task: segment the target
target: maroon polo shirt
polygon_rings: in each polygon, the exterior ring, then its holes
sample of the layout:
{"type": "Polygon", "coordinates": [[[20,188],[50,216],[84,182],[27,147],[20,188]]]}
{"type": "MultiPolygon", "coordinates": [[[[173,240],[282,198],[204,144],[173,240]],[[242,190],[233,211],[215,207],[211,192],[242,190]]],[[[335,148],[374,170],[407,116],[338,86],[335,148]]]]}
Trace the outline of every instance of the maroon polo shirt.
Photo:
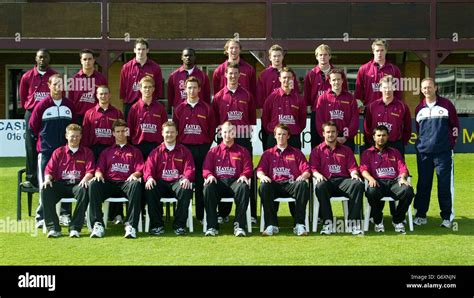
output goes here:
{"type": "MultiPolygon", "coordinates": [[[[238,83],[247,90],[255,97],[256,91],[256,76],[255,69],[241,58],[240,57],[239,64],[239,69],[240,75],[238,83]]],[[[227,80],[225,76],[225,71],[229,63],[227,59],[226,61],[219,65],[213,74],[213,91],[214,95],[227,85],[227,80]]]]}
{"type": "Polygon", "coordinates": [[[239,177],[244,176],[247,178],[251,178],[253,173],[253,164],[249,153],[247,149],[235,143],[230,147],[227,147],[222,141],[222,143],[210,149],[210,150],[207,154],[203,164],[203,177],[206,178],[211,175],[212,175],[218,179],[234,178],[238,179],[239,177]]]}
{"type": "Polygon", "coordinates": [[[332,90],[328,90],[319,98],[316,111],[316,126],[318,134],[322,137],[322,124],[330,120],[334,121],[336,123],[339,133],[347,139],[353,139],[356,134],[357,134],[359,125],[359,115],[357,105],[357,101],[353,98],[352,94],[346,91],[342,91],[338,96],[332,90]]]}
{"type": "Polygon", "coordinates": [[[119,181],[126,181],[130,175],[136,172],[143,172],[144,163],[142,154],[139,149],[129,144],[122,147],[119,145],[115,144],[102,151],[99,157],[96,168],[96,172],[101,172],[106,180],[119,181]]]}
{"type": "Polygon", "coordinates": [[[163,142],[162,131],[162,124],[168,121],[168,117],[164,106],[160,103],[156,101],[152,101],[150,105],[145,104],[145,102],[140,98],[130,109],[127,122],[130,129],[130,136],[132,144],[137,145],[144,141],[149,142],[159,143],[163,142]]]}
{"type": "Polygon", "coordinates": [[[83,136],[81,142],[82,145],[89,147],[96,144],[111,145],[115,144],[115,140],[112,134],[112,123],[118,119],[123,119],[124,117],[122,112],[116,108],[109,104],[108,108],[105,110],[102,109],[98,103],[96,106],[86,111],[83,121],[83,136]]]}
{"type": "Polygon", "coordinates": [[[306,126],[306,104],[300,95],[292,92],[287,95],[282,88],[280,88],[269,95],[265,102],[262,113],[262,125],[269,134],[272,134],[275,126],[280,123],[285,124],[289,127],[291,135],[297,135],[301,133],[306,126]]]}
{"type": "Polygon", "coordinates": [[[199,98],[209,104],[211,104],[210,88],[210,84],[208,76],[200,69],[196,66],[193,68],[192,73],[188,75],[188,71],[182,66],[171,73],[168,79],[167,95],[168,99],[168,106],[176,108],[181,102],[186,101],[187,97],[185,87],[185,83],[186,79],[190,76],[194,76],[199,80],[201,85],[199,94],[199,98]]]}
{"type": "Polygon", "coordinates": [[[358,170],[358,168],[354,154],[348,146],[337,143],[335,149],[333,150],[324,142],[313,149],[310,155],[310,164],[312,172],[318,172],[328,179],[338,177],[350,177],[350,173],[358,170]]]}
{"type": "Polygon", "coordinates": [[[88,77],[82,70],[75,74],[72,81],[73,83],[70,90],[69,89],[68,98],[74,103],[77,116],[78,115],[84,115],[86,111],[95,106],[98,101],[96,97],[96,91],[98,86],[104,85],[108,84],[107,80],[104,75],[96,70],[93,71],[92,75],[88,77]]]}
{"type": "Polygon", "coordinates": [[[81,145],[75,153],[70,150],[68,145],[66,145],[58,148],[54,151],[45,169],[45,175],[51,175],[55,181],[63,181],[72,184],[79,183],[87,173],[94,174],[95,167],[94,162],[94,156],[92,152],[89,148],[82,146],[81,145]]]}
{"type": "Polygon", "coordinates": [[[156,100],[162,97],[163,92],[162,87],[162,72],[160,66],[155,62],[149,58],[142,67],[136,60],[134,57],[132,60],[128,62],[122,67],[120,77],[120,98],[124,100],[124,103],[130,104],[134,102],[141,97],[140,88],[139,83],[142,78],[147,75],[153,77],[155,84],[155,90],[153,94],[153,99],[156,100]]]}
{"type": "MultiPolygon", "coordinates": [[[[274,91],[280,88],[281,84],[279,78],[280,73],[278,69],[270,66],[261,72],[257,82],[257,88],[256,105],[259,109],[263,108],[264,103],[266,98],[274,91]]],[[[299,94],[299,86],[296,74],[293,71],[293,81],[294,87],[291,91],[299,94]]]]}
{"type": "Polygon", "coordinates": [[[409,174],[408,169],[400,153],[397,149],[389,147],[385,148],[381,151],[373,146],[372,147],[364,151],[361,158],[360,172],[367,171],[373,177],[377,179],[394,179],[398,178],[401,174],[409,174]]]}
{"type": "Polygon", "coordinates": [[[293,181],[305,172],[310,173],[310,167],[303,153],[299,149],[289,146],[282,152],[275,146],[264,152],[256,169],[257,172],[261,171],[273,181],[280,182],[293,181]]]}
{"type": "Polygon", "coordinates": [[[174,182],[184,177],[190,181],[194,181],[195,175],[195,169],[193,156],[189,149],[180,144],[176,144],[173,150],[169,151],[164,143],[162,143],[156,148],[152,150],[148,157],[145,166],[144,173],[145,183],[150,177],[156,180],[163,180],[169,182],[174,182]]]}
{"type": "Polygon", "coordinates": [[[232,124],[245,126],[246,125],[256,125],[256,111],[255,102],[251,93],[239,85],[234,93],[226,86],[214,96],[212,106],[218,125],[220,125],[226,121],[232,122],[232,124]]]}
{"type": "Polygon", "coordinates": [[[371,144],[373,144],[373,130],[379,125],[385,125],[389,131],[389,136],[388,140],[391,142],[402,140],[403,144],[406,145],[411,137],[411,117],[409,108],[406,103],[396,98],[394,98],[390,104],[386,105],[381,98],[375,101],[374,101],[368,105],[365,111],[364,128],[364,133],[367,141],[371,144]]]}
{"type": "MultiPolygon", "coordinates": [[[[307,73],[305,78],[304,85],[304,96],[306,105],[311,107],[313,112],[316,110],[318,99],[323,93],[331,88],[329,81],[329,76],[326,76],[319,66],[315,66],[314,68],[307,73]]],[[[346,76],[344,74],[343,81],[342,90],[348,91],[348,85],[346,76]]],[[[335,67],[330,63],[330,70],[335,67]]]]}
{"type": "MultiPolygon", "coordinates": [[[[365,64],[360,67],[357,75],[355,92],[354,95],[355,99],[361,99],[365,106],[367,106],[372,102],[382,97],[382,93],[380,91],[380,85],[379,81],[386,75],[391,75],[396,78],[400,81],[401,75],[399,68],[395,65],[386,60],[386,63],[382,67],[377,63],[372,60],[365,64]]],[[[394,96],[401,99],[402,97],[402,91],[398,90],[394,92],[394,96]]]]}
{"type": "Polygon", "coordinates": [[[183,102],[174,110],[173,117],[173,121],[177,124],[178,130],[178,142],[184,144],[189,145],[208,144],[212,143],[216,126],[215,123],[215,117],[210,106],[206,103],[199,100],[197,104],[193,108],[187,101],[183,102]]]}
{"type": "Polygon", "coordinates": [[[40,75],[37,70],[36,66],[30,70],[25,73],[21,78],[19,91],[21,108],[22,107],[26,110],[30,110],[34,108],[37,102],[41,101],[50,95],[50,91],[48,85],[49,76],[58,73],[49,67],[44,75],[40,75]]]}

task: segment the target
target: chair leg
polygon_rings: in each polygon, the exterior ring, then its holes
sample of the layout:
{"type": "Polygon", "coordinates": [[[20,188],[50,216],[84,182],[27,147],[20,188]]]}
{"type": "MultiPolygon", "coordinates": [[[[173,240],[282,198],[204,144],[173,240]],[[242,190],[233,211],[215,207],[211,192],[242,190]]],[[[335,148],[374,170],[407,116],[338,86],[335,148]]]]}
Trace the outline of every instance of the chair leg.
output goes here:
{"type": "Polygon", "coordinates": [[[104,228],[107,228],[108,217],[109,213],[109,207],[110,203],[106,201],[105,200],[103,207],[103,216],[104,228]]]}
{"type": "Polygon", "coordinates": [[[145,228],[144,226],[145,232],[149,233],[150,218],[148,210],[148,205],[146,205],[145,208],[145,228]]]}
{"type": "Polygon", "coordinates": [[[311,231],[310,230],[309,227],[310,229],[309,224],[309,205],[308,203],[306,207],[305,218],[305,227],[307,232],[311,231]]]}
{"type": "Polygon", "coordinates": [[[32,214],[31,216],[32,212],[32,203],[33,195],[32,193],[28,193],[28,214],[31,218],[32,214]]]}
{"type": "Polygon", "coordinates": [[[365,198],[366,207],[365,211],[364,222],[364,230],[366,233],[369,229],[369,225],[370,217],[371,207],[369,203],[368,202],[367,198],[365,198]]]}
{"type": "Polygon", "coordinates": [[[261,207],[261,215],[260,228],[260,232],[263,232],[264,230],[265,223],[264,220],[264,213],[263,204],[261,207]]]}
{"type": "Polygon", "coordinates": [[[344,201],[342,202],[343,206],[344,214],[345,230],[346,233],[349,232],[348,219],[349,212],[348,209],[348,201],[344,201]]]}
{"type": "Polygon", "coordinates": [[[143,214],[141,211],[139,215],[138,231],[139,232],[143,232],[143,214]]]}
{"type": "Polygon", "coordinates": [[[316,197],[315,196],[313,203],[313,232],[317,233],[317,228],[319,212],[319,203],[316,197]]]}
{"type": "Polygon", "coordinates": [[[204,209],[203,221],[202,219],[203,230],[204,234],[207,230],[207,223],[206,216],[207,218],[206,212],[204,209]]]}
{"type": "Polygon", "coordinates": [[[251,213],[250,201],[249,202],[246,212],[246,216],[248,232],[251,233],[252,231],[251,213]]]}
{"type": "Polygon", "coordinates": [[[192,206],[192,200],[190,200],[188,211],[188,224],[189,232],[193,232],[194,231],[193,227],[193,223],[192,206]]]}
{"type": "Polygon", "coordinates": [[[409,229],[412,233],[414,229],[413,222],[412,206],[410,205],[408,209],[408,213],[409,229]]]}

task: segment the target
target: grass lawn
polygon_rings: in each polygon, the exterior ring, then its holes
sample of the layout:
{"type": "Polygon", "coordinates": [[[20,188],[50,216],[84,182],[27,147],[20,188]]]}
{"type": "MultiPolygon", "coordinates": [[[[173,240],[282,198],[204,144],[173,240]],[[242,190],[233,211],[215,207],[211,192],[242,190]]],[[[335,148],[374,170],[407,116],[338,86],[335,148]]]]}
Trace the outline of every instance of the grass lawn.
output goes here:
{"type": "MultiPolygon", "coordinates": [[[[36,237],[26,232],[12,232],[4,227],[10,222],[16,221],[16,181],[17,171],[24,166],[24,158],[0,158],[0,265],[7,265],[474,265],[474,256],[472,252],[474,231],[474,202],[471,195],[474,178],[474,154],[457,154],[455,158],[455,206],[457,231],[439,228],[440,218],[435,186],[433,190],[427,225],[420,227],[415,226],[415,231],[400,235],[393,233],[390,215],[384,218],[386,230],[385,234],[374,234],[373,228],[363,237],[357,237],[347,234],[337,234],[325,237],[312,233],[307,237],[295,237],[292,232],[293,223],[286,204],[281,205],[279,215],[281,229],[279,235],[272,237],[262,237],[255,226],[253,234],[245,238],[237,238],[232,235],[232,223],[221,225],[221,234],[215,238],[203,237],[201,225],[195,221],[195,232],[184,237],[175,236],[171,228],[171,224],[167,222],[167,233],[159,237],[151,237],[144,233],[139,234],[139,238],[135,240],[123,239],[123,227],[110,224],[106,230],[106,237],[102,239],[89,239],[87,229],[83,230],[79,239],[70,239],[64,236],[58,239],[48,239],[40,232],[36,237]]],[[[407,155],[407,161],[413,176],[412,181],[416,185],[417,177],[415,155],[407,155]]],[[[34,218],[27,216],[26,194],[23,194],[23,225],[33,224],[34,218]]],[[[341,217],[343,208],[338,204],[333,206],[335,215],[341,217]]],[[[37,204],[37,194],[33,200],[34,209],[37,204]]],[[[68,231],[63,226],[63,235],[68,231]]],[[[384,213],[389,213],[387,206],[384,213]]]]}

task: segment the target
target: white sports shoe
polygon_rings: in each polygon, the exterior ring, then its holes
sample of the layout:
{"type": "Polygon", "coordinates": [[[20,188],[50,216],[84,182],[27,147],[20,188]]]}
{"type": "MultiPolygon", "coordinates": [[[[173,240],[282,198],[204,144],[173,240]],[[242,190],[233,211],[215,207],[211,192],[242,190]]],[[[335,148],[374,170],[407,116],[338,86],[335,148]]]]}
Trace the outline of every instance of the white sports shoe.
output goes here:
{"type": "Polygon", "coordinates": [[[305,225],[301,224],[297,224],[294,229],[294,233],[298,236],[306,236],[308,235],[308,231],[307,233],[305,225]]]}
{"type": "Polygon", "coordinates": [[[392,223],[394,227],[395,231],[395,232],[404,234],[406,233],[404,224],[402,223],[397,223],[399,224],[392,223]]]}
{"type": "Polygon", "coordinates": [[[71,230],[69,233],[69,237],[72,238],[80,238],[80,235],[78,231],[76,230],[71,230]]]}
{"type": "Polygon", "coordinates": [[[382,233],[385,232],[384,226],[383,222],[379,224],[375,224],[374,229],[374,231],[378,233],[382,233]]]}
{"type": "Polygon", "coordinates": [[[133,239],[137,238],[136,231],[136,229],[130,225],[126,225],[125,228],[125,233],[124,237],[126,238],[133,239]]]}
{"type": "Polygon", "coordinates": [[[123,217],[121,215],[117,215],[114,219],[113,222],[115,225],[122,224],[123,222],[123,217]]]}
{"type": "Polygon", "coordinates": [[[246,235],[245,231],[243,230],[245,229],[239,228],[235,228],[234,231],[234,235],[237,237],[245,237],[246,235]]]}
{"type": "Polygon", "coordinates": [[[320,233],[322,235],[329,235],[331,234],[333,229],[332,224],[325,224],[327,225],[323,225],[323,226],[320,233]]]}
{"type": "Polygon", "coordinates": [[[419,225],[418,226],[427,224],[427,218],[415,217],[414,222],[415,225],[419,225]]]}
{"type": "Polygon", "coordinates": [[[50,230],[47,235],[47,238],[57,238],[61,236],[62,235],[60,231],[50,230]]]}
{"type": "Polygon", "coordinates": [[[205,236],[214,236],[218,235],[219,232],[217,232],[219,231],[213,228],[209,228],[205,233],[205,236]]]}
{"type": "Polygon", "coordinates": [[[441,224],[439,225],[442,227],[448,228],[448,229],[452,228],[452,222],[449,220],[443,220],[441,224]]]}
{"type": "Polygon", "coordinates": [[[359,224],[357,224],[352,227],[352,235],[361,236],[365,235],[364,234],[363,230],[361,229],[359,224]]]}
{"type": "Polygon", "coordinates": [[[59,216],[59,221],[60,225],[65,226],[69,226],[69,225],[71,221],[70,216],[66,214],[62,215],[59,216]]]}
{"type": "Polygon", "coordinates": [[[100,238],[104,237],[105,233],[105,231],[103,225],[98,222],[96,222],[93,227],[93,230],[91,234],[90,233],[90,238],[100,238]]]}
{"type": "Polygon", "coordinates": [[[274,234],[278,234],[279,232],[279,228],[276,226],[269,225],[263,232],[262,235],[265,236],[273,236],[274,234]]]}

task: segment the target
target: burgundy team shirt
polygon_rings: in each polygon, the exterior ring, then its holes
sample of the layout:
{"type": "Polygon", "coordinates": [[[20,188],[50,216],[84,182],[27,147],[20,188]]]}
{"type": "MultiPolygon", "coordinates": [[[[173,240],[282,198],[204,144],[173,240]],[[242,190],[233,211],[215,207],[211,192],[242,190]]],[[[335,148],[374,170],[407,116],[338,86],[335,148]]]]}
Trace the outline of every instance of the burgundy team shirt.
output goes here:
{"type": "Polygon", "coordinates": [[[384,125],[388,128],[389,132],[388,140],[391,142],[402,140],[403,144],[406,145],[411,137],[411,117],[409,107],[402,101],[396,98],[394,98],[390,104],[386,105],[381,98],[369,104],[365,111],[364,128],[364,132],[366,139],[373,145],[373,130],[380,125],[384,125]]]}
{"type": "Polygon", "coordinates": [[[30,110],[34,108],[37,102],[41,101],[50,95],[50,91],[48,85],[48,81],[50,76],[57,73],[57,72],[50,68],[47,69],[45,74],[41,76],[38,71],[36,66],[30,70],[25,73],[21,78],[19,91],[21,108],[22,107],[26,110],[30,110]]]}
{"type": "Polygon", "coordinates": [[[253,173],[253,164],[249,153],[247,149],[235,143],[230,147],[227,147],[222,141],[222,143],[210,149],[206,156],[203,166],[203,177],[206,178],[212,175],[218,179],[234,178],[238,179],[239,177],[244,176],[247,178],[251,178],[253,173]]]}
{"type": "Polygon", "coordinates": [[[282,152],[275,146],[264,152],[258,165],[256,171],[260,171],[273,180],[271,181],[281,182],[294,181],[305,172],[311,173],[310,171],[310,167],[303,153],[299,149],[289,146],[282,152]]]}
{"type": "Polygon", "coordinates": [[[174,111],[173,116],[173,121],[177,124],[178,130],[178,142],[184,144],[191,145],[204,144],[208,144],[212,143],[216,126],[214,121],[215,117],[210,106],[206,103],[202,101],[198,101],[194,108],[186,101],[180,104],[174,111]]]}
{"type": "MultiPolygon", "coordinates": [[[[256,108],[262,109],[266,98],[274,91],[280,88],[281,84],[279,79],[280,73],[278,69],[270,66],[261,72],[257,82],[256,108]]],[[[293,87],[292,92],[299,94],[299,86],[296,74],[293,71],[293,87]]]]}
{"type": "MultiPolygon", "coordinates": [[[[240,74],[239,81],[239,85],[248,90],[255,97],[256,91],[256,78],[255,69],[241,58],[240,57],[239,64],[239,70],[240,74]]],[[[220,64],[213,74],[213,89],[214,95],[227,85],[227,80],[225,76],[225,71],[229,63],[227,59],[224,63],[220,64]]]]}
{"type": "Polygon", "coordinates": [[[96,172],[101,172],[106,180],[119,181],[126,181],[130,175],[136,172],[143,172],[144,163],[142,154],[139,149],[129,144],[127,144],[122,147],[120,145],[114,144],[101,152],[96,168],[96,172]]]}
{"type": "Polygon", "coordinates": [[[145,75],[150,76],[154,79],[155,83],[155,90],[153,94],[153,99],[156,100],[162,97],[163,90],[162,89],[162,72],[160,67],[157,63],[152,60],[148,58],[144,65],[142,66],[136,61],[136,57],[123,66],[121,71],[120,78],[120,96],[124,101],[124,103],[130,104],[134,102],[141,97],[139,82],[145,75]]]}
{"type": "Polygon", "coordinates": [[[168,100],[168,105],[175,108],[182,102],[186,101],[187,97],[185,87],[185,83],[186,79],[190,76],[194,76],[199,80],[201,85],[199,94],[199,98],[209,104],[211,104],[210,87],[209,79],[207,75],[202,70],[195,66],[190,74],[187,73],[189,72],[182,66],[173,72],[169,75],[168,82],[167,92],[168,100]]]}
{"type": "Polygon", "coordinates": [[[339,133],[347,139],[353,139],[356,134],[357,134],[359,125],[359,115],[357,105],[357,101],[353,98],[352,94],[346,91],[342,91],[338,96],[332,90],[328,90],[319,98],[316,111],[316,126],[318,134],[322,137],[322,124],[330,120],[334,121],[336,123],[339,133]]]}
{"type": "Polygon", "coordinates": [[[348,146],[337,143],[335,149],[333,150],[324,142],[313,149],[310,155],[310,164],[312,172],[318,172],[326,178],[345,177],[350,177],[350,173],[358,170],[358,168],[354,154],[348,146]]]}
{"type": "Polygon", "coordinates": [[[236,126],[255,125],[256,123],[256,111],[255,102],[250,92],[240,86],[236,89],[234,93],[226,86],[214,96],[212,106],[214,114],[217,119],[217,124],[220,125],[226,121],[229,121],[236,126]]]}
{"type": "Polygon", "coordinates": [[[73,76],[73,85],[71,89],[68,94],[68,98],[74,103],[76,112],[79,115],[84,115],[86,111],[95,106],[98,101],[96,98],[96,91],[98,86],[104,85],[108,84],[107,80],[104,75],[99,72],[96,69],[89,78],[85,73],[81,70],[73,76]]]}
{"type": "Polygon", "coordinates": [[[370,175],[376,179],[394,179],[398,178],[401,174],[409,174],[408,169],[401,155],[397,149],[389,147],[385,148],[381,151],[373,146],[372,147],[364,151],[361,157],[361,163],[360,170],[361,172],[365,171],[369,172],[370,175]]]}
{"type": "Polygon", "coordinates": [[[79,183],[87,173],[94,174],[95,167],[94,162],[94,156],[92,152],[89,148],[82,146],[81,145],[75,153],[70,150],[68,145],[66,145],[56,149],[53,153],[45,169],[45,175],[51,175],[55,181],[63,181],[72,184],[79,183]]]}
{"type": "Polygon", "coordinates": [[[81,142],[82,145],[89,147],[96,144],[111,145],[115,144],[115,139],[112,134],[112,125],[116,120],[125,118],[124,117],[121,111],[109,104],[108,108],[105,110],[101,108],[99,104],[96,104],[96,106],[88,110],[85,114],[83,121],[83,136],[81,142]]]}
{"type": "Polygon", "coordinates": [[[162,143],[156,148],[152,150],[148,157],[145,166],[144,173],[145,183],[150,177],[156,180],[163,180],[169,182],[173,182],[183,178],[185,178],[192,182],[195,177],[195,169],[194,160],[191,151],[181,144],[176,144],[173,150],[169,151],[164,143],[162,143]]]}
{"type": "Polygon", "coordinates": [[[132,143],[136,145],[144,141],[159,143],[163,142],[163,138],[161,133],[162,129],[162,124],[168,121],[168,117],[164,106],[157,101],[152,101],[150,105],[145,104],[145,102],[140,98],[130,109],[127,122],[130,129],[130,135],[132,143]]]}
{"type": "MultiPolygon", "coordinates": [[[[324,72],[318,67],[320,66],[316,66],[308,72],[305,78],[304,85],[304,95],[305,101],[307,106],[310,106],[313,112],[316,110],[318,99],[322,94],[331,88],[329,81],[329,76],[326,76],[324,72]]],[[[344,74],[343,81],[342,90],[348,91],[348,85],[346,76],[344,74]]],[[[335,67],[330,63],[330,70],[335,67]]]]}
{"type": "Polygon", "coordinates": [[[290,135],[297,135],[301,133],[306,126],[306,105],[302,97],[295,93],[286,94],[282,88],[280,88],[272,93],[266,100],[262,112],[262,125],[269,134],[272,134],[275,126],[280,123],[288,126],[290,130],[290,135]]]}
{"type": "MultiPolygon", "coordinates": [[[[379,81],[386,75],[391,75],[396,78],[400,81],[401,75],[399,68],[395,65],[386,60],[386,63],[382,67],[377,63],[372,60],[365,64],[360,67],[357,76],[356,83],[356,87],[354,97],[361,100],[366,107],[372,102],[382,97],[382,93],[380,91],[380,85],[379,81]]],[[[399,90],[394,91],[394,97],[402,99],[402,92],[403,91],[399,90]]]]}

